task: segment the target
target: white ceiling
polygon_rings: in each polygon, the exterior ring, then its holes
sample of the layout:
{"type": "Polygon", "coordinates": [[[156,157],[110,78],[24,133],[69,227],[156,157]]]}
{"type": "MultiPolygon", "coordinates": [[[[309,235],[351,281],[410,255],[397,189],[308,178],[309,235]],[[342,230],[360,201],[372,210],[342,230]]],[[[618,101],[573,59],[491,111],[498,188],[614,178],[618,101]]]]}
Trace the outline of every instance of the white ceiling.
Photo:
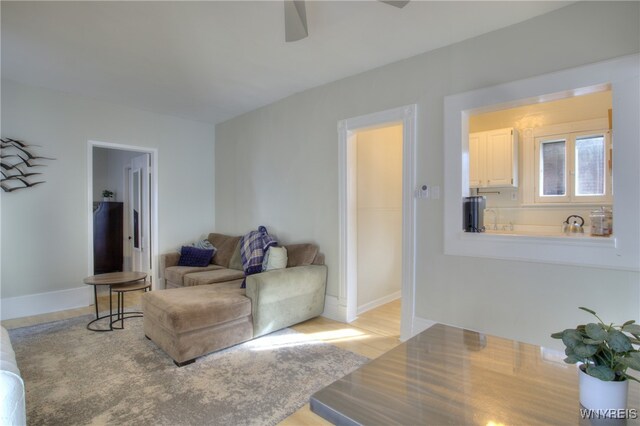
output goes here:
{"type": "Polygon", "coordinates": [[[212,123],[217,123],[304,90],[504,27],[565,6],[570,2],[520,1],[507,2],[461,1],[438,2],[413,0],[402,10],[373,0],[349,2],[307,1],[308,38],[292,43],[284,43],[284,14],[282,1],[136,2],[1,2],[2,77],[32,85],[50,88],[156,112],[212,123]]]}

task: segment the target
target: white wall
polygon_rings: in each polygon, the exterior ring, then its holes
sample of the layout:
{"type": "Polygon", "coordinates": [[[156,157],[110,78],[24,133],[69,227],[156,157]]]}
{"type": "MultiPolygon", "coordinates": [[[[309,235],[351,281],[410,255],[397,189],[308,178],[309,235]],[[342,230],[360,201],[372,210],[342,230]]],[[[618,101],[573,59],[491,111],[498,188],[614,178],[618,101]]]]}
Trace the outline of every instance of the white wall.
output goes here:
{"type": "Polygon", "coordinates": [[[124,169],[130,162],[132,158],[141,155],[140,152],[94,147],[93,152],[94,161],[93,162],[93,201],[103,201],[102,191],[106,189],[111,190],[114,194],[113,201],[124,202],[125,188],[124,169]]]}
{"type": "Polygon", "coordinates": [[[534,104],[469,116],[469,133],[491,130],[509,127],[514,127],[521,131],[525,129],[533,129],[542,127],[579,121],[608,118],[608,110],[612,108],[612,94],[610,90],[586,95],[572,97],[554,101],[534,104]]]}
{"type": "Polygon", "coordinates": [[[401,269],[402,261],[402,153],[403,133],[402,124],[364,131],[356,133],[357,181],[357,300],[358,313],[366,311],[386,301],[398,298],[401,287],[402,273],[401,269]]]}
{"type": "MultiPolygon", "coordinates": [[[[318,243],[329,267],[328,295],[338,296],[338,147],[336,124],[340,120],[417,102],[418,108],[417,182],[444,187],[443,104],[445,96],[634,53],[640,52],[639,6],[638,2],[582,2],[507,28],[300,93],[216,126],[216,206],[225,206],[216,213],[216,230],[239,233],[263,223],[287,241],[312,241],[318,243]]],[[[639,319],[639,273],[632,272],[525,262],[493,260],[443,255],[443,203],[446,193],[438,200],[418,200],[416,214],[416,316],[531,342],[558,346],[547,335],[583,319],[576,306],[590,306],[612,321],[639,319]]]]}
{"type": "Polygon", "coordinates": [[[2,135],[42,146],[39,151],[56,158],[43,170],[46,183],[30,189],[2,194],[1,255],[2,272],[1,289],[3,309],[26,300],[19,297],[68,289],[86,288],[81,279],[89,275],[88,210],[90,204],[87,175],[88,141],[92,140],[158,149],[158,215],[159,227],[158,244],[160,253],[173,249],[185,241],[194,239],[212,230],[214,223],[214,129],[211,125],[147,112],[2,80],[2,135]]]}
{"type": "Polygon", "coordinates": [[[109,181],[109,174],[108,151],[107,149],[94,148],[93,153],[93,201],[95,202],[102,201],[102,191],[109,188],[111,184],[109,181]]]}

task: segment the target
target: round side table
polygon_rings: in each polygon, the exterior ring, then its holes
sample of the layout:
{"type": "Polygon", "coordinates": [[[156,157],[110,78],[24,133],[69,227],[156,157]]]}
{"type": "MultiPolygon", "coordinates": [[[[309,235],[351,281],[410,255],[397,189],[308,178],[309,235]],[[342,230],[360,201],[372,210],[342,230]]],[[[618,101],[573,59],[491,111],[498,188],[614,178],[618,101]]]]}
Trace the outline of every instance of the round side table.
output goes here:
{"type": "Polygon", "coordinates": [[[118,309],[116,313],[113,313],[112,304],[112,295],[114,289],[127,284],[135,284],[139,285],[144,284],[144,286],[136,289],[145,291],[151,286],[146,281],[147,274],[142,272],[113,272],[86,277],[83,281],[85,284],[94,286],[94,301],[96,318],[87,324],[87,329],[93,331],[99,332],[114,331],[113,323],[118,321],[122,321],[119,329],[123,328],[124,313],[120,311],[120,297],[124,301],[122,293],[118,293],[118,309]],[[109,286],[109,315],[99,316],[97,293],[97,286],[109,286]],[[94,323],[105,318],[109,318],[109,328],[103,329],[92,327],[94,323]],[[138,282],[143,280],[143,284],[138,282]],[[115,316],[116,320],[111,319],[115,316]]]}

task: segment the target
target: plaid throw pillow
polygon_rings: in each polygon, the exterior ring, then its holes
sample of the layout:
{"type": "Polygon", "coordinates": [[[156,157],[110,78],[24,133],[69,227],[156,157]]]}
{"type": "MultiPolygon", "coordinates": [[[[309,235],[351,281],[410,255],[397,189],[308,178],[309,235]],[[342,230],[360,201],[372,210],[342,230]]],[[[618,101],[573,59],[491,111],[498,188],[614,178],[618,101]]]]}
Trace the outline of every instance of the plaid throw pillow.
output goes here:
{"type": "Polygon", "coordinates": [[[181,255],[177,266],[189,266],[204,267],[208,265],[214,255],[215,249],[202,249],[191,246],[183,246],[181,250],[181,255]]]}

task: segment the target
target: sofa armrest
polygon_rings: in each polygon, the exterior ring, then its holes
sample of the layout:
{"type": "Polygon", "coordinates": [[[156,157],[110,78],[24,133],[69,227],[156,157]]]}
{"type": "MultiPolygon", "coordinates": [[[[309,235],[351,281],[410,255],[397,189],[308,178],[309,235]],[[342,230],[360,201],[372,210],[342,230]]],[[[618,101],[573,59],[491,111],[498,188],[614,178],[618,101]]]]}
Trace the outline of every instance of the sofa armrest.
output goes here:
{"type": "Polygon", "coordinates": [[[298,323],[317,316],[323,312],[324,308],[327,273],[327,267],[323,265],[308,265],[274,270],[252,275],[246,277],[246,295],[251,299],[254,330],[254,338],[298,323]]]}
{"type": "Polygon", "coordinates": [[[25,396],[25,392],[24,383],[21,377],[16,361],[15,356],[8,333],[5,328],[0,327],[0,425],[26,425],[25,396]]]}
{"type": "Polygon", "coordinates": [[[180,257],[180,252],[169,252],[171,253],[166,253],[159,256],[159,275],[160,279],[165,279],[164,272],[167,267],[176,266],[178,265],[180,257]]]}

